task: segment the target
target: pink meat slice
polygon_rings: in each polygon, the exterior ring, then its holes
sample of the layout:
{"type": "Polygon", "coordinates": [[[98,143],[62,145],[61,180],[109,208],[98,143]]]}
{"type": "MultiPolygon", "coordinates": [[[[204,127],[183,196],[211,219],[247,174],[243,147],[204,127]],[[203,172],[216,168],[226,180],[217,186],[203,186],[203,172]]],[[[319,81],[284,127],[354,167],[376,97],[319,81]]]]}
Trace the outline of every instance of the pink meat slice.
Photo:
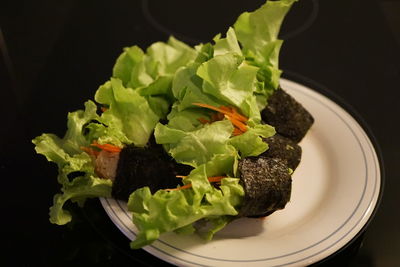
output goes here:
{"type": "Polygon", "coordinates": [[[111,179],[113,182],[115,178],[120,154],[115,152],[108,152],[104,150],[102,150],[97,157],[95,161],[95,172],[102,178],[111,179]]]}

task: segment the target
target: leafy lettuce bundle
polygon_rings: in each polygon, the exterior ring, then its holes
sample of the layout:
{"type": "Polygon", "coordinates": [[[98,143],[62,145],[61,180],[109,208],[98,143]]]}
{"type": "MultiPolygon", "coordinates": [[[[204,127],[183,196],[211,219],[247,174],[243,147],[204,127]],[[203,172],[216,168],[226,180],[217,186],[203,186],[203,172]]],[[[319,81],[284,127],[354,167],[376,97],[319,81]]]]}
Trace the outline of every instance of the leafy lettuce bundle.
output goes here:
{"type": "Polygon", "coordinates": [[[112,180],[99,177],[96,173],[92,155],[81,148],[89,147],[93,142],[121,147],[128,145],[146,147],[151,136],[179,163],[189,165],[194,168],[182,182],[191,187],[184,190],[159,190],[152,195],[148,187],[139,188],[130,195],[127,208],[133,213],[133,221],[139,230],[138,238],[131,243],[131,248],[138,248],[149,244],[158,238],[160,234],[171,231],[190,233],[196,231],[196,221],[205,220],[211,225],[203,235],[210,240],[214,233],[222,228],[237,215],[245,194],[238,177],[238,161],[246,157],[259,155],[269,149],[263,139],[275,135],[275,128],[261,122],[260,112],[267,104],[268,97],[278,88],[281,72],[278,66],[278,54],[283,41],[278,39],[278,33],[283,19],[295,0],[280,0],[266,3],[254,12],[246,12],[239,16],[235,24],[223,35],[217,35],[212,42],[191,47],[171,37],[167,42],[156,42],[144,51],[136,46],[126,48],[116,61],[111,78],[96,91],[94,101],[90,100],[85,103],[85,108],[68,114],[68,129],[63,139],[51,134],[44,134],[33,139],[37,152],[58,165],[59,170],[58,181],[61,185],[61,192],[55,195],[53,205],[50,209],[50,222],[61,225],[71,222],[71,214],[63,208],[65,201],[71,201],[83,206],[85,199],[92,197],[111,197],[112,180]],[[227,119],[213,120],[209,110],[194,103],[215,107],[232,107],[246,118],[246,130],[234,135],[236,124],[227,119]],[[218,188],[212,185],[208,177],[225,176],[218,188]],[[100,105],[104,112],[98,111],[100,105]],[[159,120],[168,122],[163,124],[159,120]],[[199,118],[208,122],[204,123],[199,118]]]}

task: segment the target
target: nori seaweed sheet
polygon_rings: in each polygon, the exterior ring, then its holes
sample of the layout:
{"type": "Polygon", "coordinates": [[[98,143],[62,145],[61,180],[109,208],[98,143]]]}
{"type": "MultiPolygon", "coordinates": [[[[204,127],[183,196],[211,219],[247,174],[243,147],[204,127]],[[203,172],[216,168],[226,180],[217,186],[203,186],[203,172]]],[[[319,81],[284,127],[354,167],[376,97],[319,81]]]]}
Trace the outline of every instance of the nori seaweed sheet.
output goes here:
{"type": "Polygon", "coordinates": [[[273,95],[268,98],[268,103],[265,109],[261,110],[261,114],[263,121],[275,127],[276,131],[280,134],[298,143],[301,141],[315,120],[310,113],[298,102],[281,88],[278,88],[273,95]]]}
{"type": "Polygon", "coordinates": [[[112,192],[112,196],[115,198],[127,201],[131,193],[137,189],[143,187],[148,186],[151,192],[153,193],[160,189],[175,188],[182,181],[175,175],[187,175],[193,167],[176,163],[174,159],[167,154],[161,145],[152,143],[148,146],[143,148],[132,145],[128,145],[121,150],[115,179],[113,183],[112,192]]]}
{"type": "Polygon", "coordinates": [[[258,156],[272,158],[277,158],[283,160],[289,168],[290,168],[294,171],[296,169],[300,162],[302,154],[302,150],[300,146],[295,142],[285,137],[277,134],[268,138],[263,138],[263,141],[267,143],[269,147],[268,150],[258,156]]]}
{"type": "Polygon", "coordinates": [[[281,159],[261,157],[248,157],[239,161],[239,166],[240,178],[245,194],[243,202],[239,212],[238,216],[243,217],[259,217],[268,215],[277,210],[285,208],[286,203],[290,200],[291,190],[291,184],[292,180],[286,164],[281,159]]]}

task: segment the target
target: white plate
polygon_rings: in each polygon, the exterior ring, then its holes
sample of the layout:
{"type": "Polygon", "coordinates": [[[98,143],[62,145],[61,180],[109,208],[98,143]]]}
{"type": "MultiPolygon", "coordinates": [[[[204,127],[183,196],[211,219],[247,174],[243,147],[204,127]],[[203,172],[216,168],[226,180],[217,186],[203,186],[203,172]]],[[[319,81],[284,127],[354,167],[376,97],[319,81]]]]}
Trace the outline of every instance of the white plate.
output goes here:
{"type": "MultiPolygon", "coordinates": [[[[281,79],[281,86],[300,102],[315,117],[315,123],[300,144],[303,150],[302,161],[293,176],[292,197],[285,209],[274,213],[264,220],[246,218],[238,219],[216,234],[214,239],[207,243],[195,235],[183,236],[172,233],[162,235],[159,240],[143,249],[163,260],[179,266],[300,266],[312,264],[332,254],[344,246],[359,232],[369,219],[376,205],[380,190],[381,182],[379,162],[373,146],[367,135],[356,121],[342,108],[326,97],[297,83],[281,79]]],[[[131,240],[135,239],[137,229],[131,221],[131,217],[124,202],[104,198],[100,200],[108,215],[117,227],[131,240]]]]}

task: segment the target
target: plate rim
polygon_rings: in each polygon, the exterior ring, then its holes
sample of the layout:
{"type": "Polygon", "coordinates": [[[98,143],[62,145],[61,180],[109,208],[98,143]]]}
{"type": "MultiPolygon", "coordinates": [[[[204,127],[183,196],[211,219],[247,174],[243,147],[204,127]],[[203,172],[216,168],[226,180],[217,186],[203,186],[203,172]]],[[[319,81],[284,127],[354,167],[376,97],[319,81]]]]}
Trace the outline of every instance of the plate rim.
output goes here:
{"type": "Polygon", "coordinates": [[[339,249],[330,255],[314,263],[313,266],[316,266],[328,262],[345,250],[363,235],[374,218],[382,202],[386,181],[386,173],[382,149],[377,138],[369,125],[360,113],[342,97],[321,83],[289,69],[284,68],[281,79],[287,80],[304,86],[320,94],[329,99],[339,106],[353,118],[359,125],[364,132],[370,142],[377,159],[378,163],[380,179],[379,178],[380,187],[376,203],[368,219],[358,233],[356,233],[352,239],[339,249]]]}
{"type": "MultiPolygon", "coordinates": [[[[291,79],[281,78],[284,83],[288,82],[304,88],[325,98],[340,107],[344,113],[350,116],[355,122],[355,126],[359,128],[360,133],[363,134],[369,147],[370,152],[373,156],[374,162],[376,166],[374,167],[376,178],[374,187],[379,186],[379,193],[372,211],[369,215],[367,221],[362,226],[360,230],[346,243],[328,255],[321,259],[317,259],[314,263],[324,262],[346,248],[364,232],[375,215],[381,201],[384,185],[384,171],[380,148],[376,145],[377,143],[374,136],[371,137],[369,129],[359,120],[360,116],[354,116],[353,112],[349,112],[348,107],[343,107],[341,99],[338,102],[336,97],[332,97],[318,90],[321,86],[316,87],[294,81],[291,79]]],[[[185,262],[190,264],[201,265],[201,264],[183,259],[167,253],[154,246],[142,248],[160,259],[175,264],[180,263],[179,261],[185,262]],[[172,260],[168,258],[159,257],[152,249],[156,249],[163,254],[173,258],[172,260]]],[[[335,244],[352,233],[353,229],[357,227],[362,222],[362,218],[369,212],[367,210],[362,212],[362,215],[358,221],[351,228],[347,233],[324,249],[306,257],[286,264],[295,264],[317,256],[330,249],[335,246],[335,244]]],[[[281,257],[293,255],[299,253],[305,249],[277,257],[268,258],[253,260],[228,261],[231,262],[245,262],[249,263],[254,262],[264,262],[281,257]]],[[[125,231],[121,229],[121,225],[117,224],[108,212],[105,206],[107,199],[101,198],[101,204],[115,225],[126,235],[125,231]]],[[[342,227],[341,225],[338,229],[321,241],[309,246],[307,249],[315,246],[333,236],[336,231],[340,230],[342,227]]],[[[376,195],[375,191],[371,194],[371,198],[366,205],[371,205],[374,201],[376,195]]],[[[226,261],[221,259],[209,258],[207,256],[207,260],[226,261]]],[[[359,206],[363,199],[361,198],[354,213],[359,209],[359,206]]],[[[360,144],[361,150],[364,147],[357,138],[357,140],[360,144]]],[[[123,223],[115,213],[114,214],[122,224],[123,223]]],[[[352,214],[343,225],[353,216],[352,214]]],[[[368,183],[366,181],[365,186],[366,187],[368,183]]],[[[312,97],[308,93],[307,96],[312,97]]],[[[352,132],[354,130],[349,127],[352,132]]],[[[131,231],[135,236],[135,232],[131,231]]],[[[178,250],[180,248],[173,248],[178,250]]],[[[357,136],[354,132],[353,135],[357,136]]],[[[125,226],[128,229],[129,231],[129,227],[125,226]]]]}

